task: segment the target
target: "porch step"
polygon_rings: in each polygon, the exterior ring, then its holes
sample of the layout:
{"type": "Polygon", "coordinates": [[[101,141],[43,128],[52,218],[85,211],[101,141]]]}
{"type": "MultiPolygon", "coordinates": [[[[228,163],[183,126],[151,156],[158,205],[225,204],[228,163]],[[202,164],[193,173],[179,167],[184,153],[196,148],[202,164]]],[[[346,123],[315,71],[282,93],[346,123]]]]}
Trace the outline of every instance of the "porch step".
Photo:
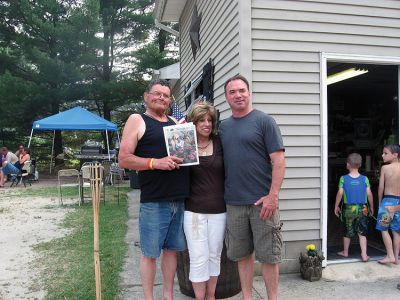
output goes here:
{"type": "Polygon", "coordinates": [[[365,263],[363,262],[354,262],[339,264],[331,264],[323,269],[322,278],[328,281],[336,281],[353,282],[357,281],[372,282],[381,279],[385,279],[400,278],[400,265],[390,264],[383,265],[378,263],[377,261],[370,261],[365,263]]]}

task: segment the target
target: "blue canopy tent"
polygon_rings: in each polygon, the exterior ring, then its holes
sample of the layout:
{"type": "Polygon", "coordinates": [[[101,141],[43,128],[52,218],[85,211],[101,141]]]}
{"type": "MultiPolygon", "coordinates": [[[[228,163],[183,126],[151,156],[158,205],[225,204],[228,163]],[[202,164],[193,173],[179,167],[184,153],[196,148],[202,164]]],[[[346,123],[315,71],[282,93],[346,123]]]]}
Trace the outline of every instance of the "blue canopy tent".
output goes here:
{"type": "MultiPolygon", "coordinates": [[[[92,130],[105,131],[107,138],[106,137],[108,154],[110,161],[110,152],[108,140],[108,131],[117,131],[118,142],[120,142],[119,134],[117,129],[117,125],[79,106],[73,108],[45,118],[34,122],[32,128],[29,141],[28,146],[29,147],[31,143],[33,132],[33,130],[52,130],[55,134],[55,130],[92,130]]],[[[54,133],[53,139],[52,151],[50,168],[51,168],[53,156],[54,149],[54,133]]]]}

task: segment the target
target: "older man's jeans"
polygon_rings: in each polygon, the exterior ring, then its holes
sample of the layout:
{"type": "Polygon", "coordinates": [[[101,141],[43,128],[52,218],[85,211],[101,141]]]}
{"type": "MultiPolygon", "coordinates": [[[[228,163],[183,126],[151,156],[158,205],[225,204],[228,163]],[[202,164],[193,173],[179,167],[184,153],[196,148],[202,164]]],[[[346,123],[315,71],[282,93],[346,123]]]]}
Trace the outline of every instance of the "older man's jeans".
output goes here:
{"type": "Polygon", "coordinates": [[[182,251],[186,249],[186,243],[183,230],[184,202],[182,201],[171,202],[158,202],[140,203],[139,221],[140,243],[142,254],[147,257],[155,258],[159,258],[162,249],[177,251],[182,251]]]}

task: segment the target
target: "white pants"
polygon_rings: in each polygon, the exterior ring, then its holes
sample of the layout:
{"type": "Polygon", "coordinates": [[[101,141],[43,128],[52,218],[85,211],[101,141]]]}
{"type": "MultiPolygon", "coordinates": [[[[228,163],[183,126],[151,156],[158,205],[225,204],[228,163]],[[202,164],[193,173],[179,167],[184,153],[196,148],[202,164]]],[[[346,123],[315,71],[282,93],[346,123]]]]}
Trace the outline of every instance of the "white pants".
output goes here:
{"type": "Polygon", "coordinates": [[[184,218],[184,228],[189,252],[190,262],[189,280],[193,282],[204,282],[209,280],[210,276],[218,276],[220,273],[220,263],[221,253],[223,246],[226,223],[226,213],[214,214],[206,214],[194,213],[189,211],[185,211],[184,218]]]}

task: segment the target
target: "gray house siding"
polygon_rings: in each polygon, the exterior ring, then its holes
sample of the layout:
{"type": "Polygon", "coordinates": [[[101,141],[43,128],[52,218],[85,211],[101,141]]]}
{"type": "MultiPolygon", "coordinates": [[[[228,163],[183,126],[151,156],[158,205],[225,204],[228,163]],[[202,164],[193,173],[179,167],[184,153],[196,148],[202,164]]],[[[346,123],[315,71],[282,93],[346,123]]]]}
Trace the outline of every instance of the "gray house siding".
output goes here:
{"type": "Polygon", "coordinates": [[[181,90],[178,96],[182,97],[185,91],[184,88],[192,80],[201,74],[203,66],[212,58],[215,66],[214,95],[216,99],[215,105],[223,104],[223,85],[229,74],[233,74],[237,73],[237,67],[239,63],[239,21],[237,5],[236,1],[211,1],[199,0],[197,1],[189,0],[185,7],[180,22],[180,39],[181,84],[181,90]],[[194,60],[190,43],[189,31],[191,20],[192,12],[196,2],[198,10],[202,17],[200,29],[200,38],[201,50],[197,52],[196,57],[194,60]]]}
{"type": "Polygon", "coordinates": [[[284,272],[298,271],[298,255],[308,243],[313,242],[320,246],[322,237],[322,212],[326,207],[322,187],[322,150],[321,63],[321,52],[344,54],[383,56],[400,56],[400,1],[388,0],[341,0],[323,1],[311,0],[305,1],[275,0],[227,1],[188,0],[182,13],[180,21],[181,85],[178,99],[183,97],[187,84],[201,74],[202,69],[211,57],[215,65],[214,80],[214,100],[223,120],[231,114],[225,100],[223,86],[226,79],[238,73],[246,75],[251,81],[252,96],[254,107],[270,114],[275,118],[281,129],[286,149],[287,167],[285,178],[280,196],[280,211],[283,222],[284,252],[285,263],[281,265],[284,272]],[[201,49],[193,60],[189,34],[189,30],[193,8],[195,3],[202,17],[200,32],[201,49]]]}
{"type": "Polygon", "coordinates": [[[384,56],[400,56],[400,1],[383,0],[379,1],[354,0],[318,1],[280,1],[252,0],[252,62],[253,102],[255,107],[271,114],[277,121],[281,128],[286,149],[287,163],[287,170],[280,198],[281,217],[284,222],[285,257],[287,261],[284,267],[289,271],[298,269],[297,257],[307,243],[315,242],[320,246],[322,219],[321,209],[324,205],[321,187],[322,160],[320,76],[320,52],[384,56]]]}

